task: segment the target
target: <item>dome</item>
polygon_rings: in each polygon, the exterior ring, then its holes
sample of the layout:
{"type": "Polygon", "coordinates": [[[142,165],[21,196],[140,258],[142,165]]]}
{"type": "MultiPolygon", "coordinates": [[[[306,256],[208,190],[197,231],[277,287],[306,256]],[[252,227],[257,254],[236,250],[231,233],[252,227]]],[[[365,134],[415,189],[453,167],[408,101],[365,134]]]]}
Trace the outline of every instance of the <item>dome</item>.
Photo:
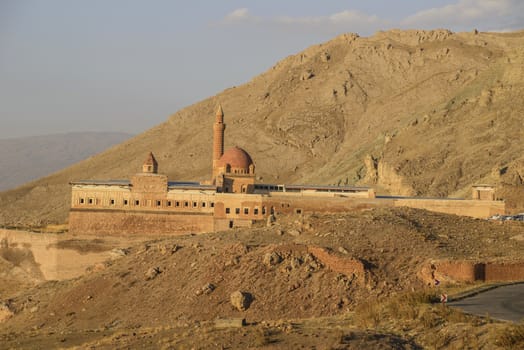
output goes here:
{"type": "Polygon", "coordinates": [[[225,167],[229,164],[231,168],[236,168],[248,170],[249,166],[253,164],[253,162],[249,154],[244,150],[236,146],[232,148],[224,152],[224,153],[219,160],[218,166],[225,167]]]}

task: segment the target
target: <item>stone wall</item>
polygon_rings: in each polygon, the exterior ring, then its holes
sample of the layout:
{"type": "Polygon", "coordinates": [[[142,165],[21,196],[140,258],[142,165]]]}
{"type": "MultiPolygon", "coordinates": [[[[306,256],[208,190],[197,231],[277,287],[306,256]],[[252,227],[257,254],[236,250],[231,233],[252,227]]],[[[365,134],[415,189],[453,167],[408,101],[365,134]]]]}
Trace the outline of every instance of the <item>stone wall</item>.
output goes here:
{"type": "Polygon", "coordinates": [[[496,214],[505,214],[505,203],[502,201],[474,200],[434,199],[410,198],[398,198],[394,200],[394,206],[399,207],[403,206],[450,214],[474,217],[479,218],[487,218],[496,214]]]}
{"type": "Polygon", "coordinates": [[[270,213],[272,208],[275,214],[300,214],[345,212],[354,210],[358,210],[389,206],[393,206],[393,201],[386,199],[349,198],[347,197],[328,197],[318,196],[320,197],[305,196],[295,193],[293,194],[276,194],[269,197],[264,197],[262,204],[267,208],[270,213]]]}
{"type": "Polygon", "coordinates": [[[100,235],[139,234],[144,235],[153,234],[182,234],[214,231],[214,220],[212,214],[200,213],[195,213],[147,212],[107,210],[79,210],[71,209],[69,217],[69,222],[70,232],[74,234],[93,234],[100,235]]]}

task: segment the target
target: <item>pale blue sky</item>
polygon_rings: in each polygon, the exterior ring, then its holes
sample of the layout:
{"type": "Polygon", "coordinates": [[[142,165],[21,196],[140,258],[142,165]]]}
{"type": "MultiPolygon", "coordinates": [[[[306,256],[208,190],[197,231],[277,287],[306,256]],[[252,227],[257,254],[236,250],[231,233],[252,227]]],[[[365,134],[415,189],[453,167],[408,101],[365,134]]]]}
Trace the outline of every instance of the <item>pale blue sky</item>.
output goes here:
{"type": "Polygon", "coordinates": [[[179,109],[215,94],[226,88],[244,83],[267,69],[284,57],[345,32],[356,32],[363,36],[392,28],[419,28],[423,29],[446,28],[456,31],[469,31],[475,28],[483,31],[524,29],[524,0],[368,0],[364,1],[306,0],[224,1],[202,0],[183,1],[151,0],[0,0],[0,138],[78,131],[117,131],[137,133],[162,122],[179,109]]]}

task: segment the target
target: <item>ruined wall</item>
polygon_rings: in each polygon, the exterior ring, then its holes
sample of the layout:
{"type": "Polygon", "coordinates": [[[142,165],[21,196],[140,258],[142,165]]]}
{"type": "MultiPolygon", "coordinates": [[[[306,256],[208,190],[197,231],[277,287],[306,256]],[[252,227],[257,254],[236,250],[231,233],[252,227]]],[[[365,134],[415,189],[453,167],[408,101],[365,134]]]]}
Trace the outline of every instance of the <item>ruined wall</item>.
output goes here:
{"type": "Polygon", "coordinates": [[[404,206],[413,208],[424,209],[437,212],[480,218],[487,218],[496,214],[505,214],[505,203],[501,201],[461,200],[445,199],[431,199],[409,198],[398,198],[394,200],[394,206],[399,207],[404,206]]]}
{"type": "Polygon", "coordinates": [[[451,280],[461,282],[472,282],[478,280],[483,280],[484,276],[483,269],[483,265],[477,263],[465,261],[443,261],[435,264],[433,268],[434,274],[434,278],[443,281],[451,280]]]}
{"type": "Polygon", "coordinates": [[[360,261],[356,259],[349,257],[340,257],[332,254],[323,248],[314,246],[310,246],[306,249],[313,255],[323,264],[331,270],[348,276],[355,275],[361,278],[365,277],[364,276],[365,272],[364,264],[360,261]]]}
{"type": "Polygon", "coordinates": [[[95,234],[99,235],[126,234],[182,234],[202,232],[212,232],[214,229],[214,220],[212,214],[187,212],[186,213],[121,211],[111,210],[106,211],[98,210],[77,210],[71,209],[69,217],[69,222],[70,232],[76,234],[95,234]]]}
{"type": "Polygon", "coordinates": [[[26,270],[30,267],[32,270],[36,269],[39,271],[28,271],[30,275],[48,280],[62,280],[77,277],[85,274],[86,268],[109,259],[111,256],[109,251],[97,252],[80,252],[70,249],[57,248],[57,243],[61,240],[71,239],[71,235],[43,233],[33,233],[29,232],[0,229],[0,242],[5,242],[6,248],[14,251],[21,250],[19,251],[27,250],[31,254],[25,254],[31,261],[16,262],[16,265],[26,270]]]}

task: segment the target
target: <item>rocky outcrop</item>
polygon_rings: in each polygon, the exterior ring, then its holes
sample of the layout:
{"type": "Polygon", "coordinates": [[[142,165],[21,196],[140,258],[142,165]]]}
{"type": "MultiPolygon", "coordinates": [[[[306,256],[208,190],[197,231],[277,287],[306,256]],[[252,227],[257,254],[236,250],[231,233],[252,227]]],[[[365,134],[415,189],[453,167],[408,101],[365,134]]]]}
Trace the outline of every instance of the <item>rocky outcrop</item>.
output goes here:
{"type": "Polygon", "coordinates": [[[250,306],[253,299],[252,295],[250,293],[241,291],[234,291],[230,296],[230,301],[233,307],[237,309],[239,311],[246,311],[249,307],[250,306]]]}

